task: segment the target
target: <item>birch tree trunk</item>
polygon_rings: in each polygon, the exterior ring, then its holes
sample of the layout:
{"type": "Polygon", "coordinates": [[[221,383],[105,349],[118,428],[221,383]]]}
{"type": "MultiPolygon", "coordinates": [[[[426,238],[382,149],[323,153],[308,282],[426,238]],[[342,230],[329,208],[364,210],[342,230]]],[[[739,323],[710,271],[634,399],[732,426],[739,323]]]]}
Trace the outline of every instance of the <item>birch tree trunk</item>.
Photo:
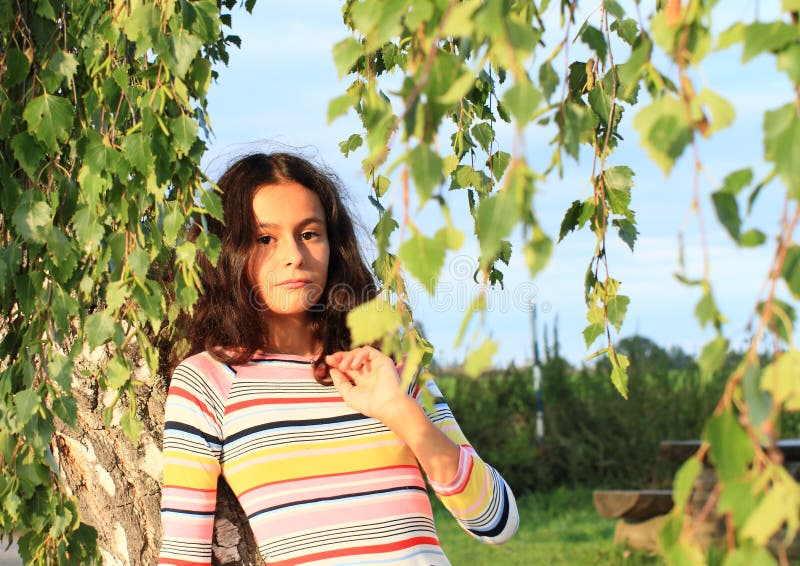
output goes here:
{"type": "MultiPolygon", "coordinates": [[[[76,371],[73,377],[73,393],[78,405],[78,423],[75,430],[57,421],[53,450],[64,484],[78,499],[83,521],[97,529],[98,542],[105,566],[150,566],[156,564],[161,538],[160,505],[163,460],[162,453],[164,402],[166,397],[167,381],[163,376],[152,376],[135,347],[125,354],[133,363],[135,380],[141,383],[137,390],[138,411],[143,427],[139,444],[134,446],[118,425],[120,417],[128,408],[119,402],[109,427],[102,419],[102,409],[108,402],[93,375],[95,369],[107,352],[100,348],[92,352],[86,352],[76,363],[76,371]]],[[[219,484],[213,548],[213,564],[220,566],[239,565],[254,566],[263,564],[246,517],[228,485],[221,479],[219,484]]]]}

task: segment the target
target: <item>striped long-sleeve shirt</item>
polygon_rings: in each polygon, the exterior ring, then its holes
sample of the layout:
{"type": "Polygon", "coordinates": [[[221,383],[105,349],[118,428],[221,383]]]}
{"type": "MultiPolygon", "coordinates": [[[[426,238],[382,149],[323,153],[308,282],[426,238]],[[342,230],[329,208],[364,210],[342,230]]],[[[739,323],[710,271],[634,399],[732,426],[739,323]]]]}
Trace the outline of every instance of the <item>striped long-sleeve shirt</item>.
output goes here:
{"type": "MultiPolygon", "coordinates": [[[[226,366],[204,353],[187,358],[174,372],[166,402],[162,510],[163,538],[159,561],[161,565],[210,565],[217,480],[223,474],[247,515],[262,556],[271,565],[316,564],[449,565],[440,547],[422,473],[410,449],[386,426],[349,408],[335,389],[315,382],[309,360],[298,356],[274,355],[259,357],[241,366],[226,366]]],[[[434,383],[426,382],[436,402],[430,419],[461,447],[458,474],[449,484],[428,483],[466,532],[486,543],[503,543],[517,531],[518,515],[513,495],[499,473],[483,462],[469,445],[434,383]]],[[[415,382],[408,393],[421,402],[421,386],[415,382]]]]}

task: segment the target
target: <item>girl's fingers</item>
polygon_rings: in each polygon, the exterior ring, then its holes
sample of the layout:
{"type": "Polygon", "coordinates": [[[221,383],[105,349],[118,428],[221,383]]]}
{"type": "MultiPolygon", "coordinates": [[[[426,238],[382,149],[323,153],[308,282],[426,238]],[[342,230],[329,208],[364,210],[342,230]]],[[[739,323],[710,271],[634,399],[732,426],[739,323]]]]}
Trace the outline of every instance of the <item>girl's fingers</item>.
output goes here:
{"type": "Polygon", "coordinates": [[[325,362],[329,365],[335,366],[339,364],[343,355],[343,352],[338,351],[325,357],[325,362]]]}
{"type": "Polygon", "coordinates": [[[345,374],[334,368],[330,368],[329,373],[331,377],[334,387],[344,396],[348,392],[354,387],[353,383],[349,380],[345,374]]]}

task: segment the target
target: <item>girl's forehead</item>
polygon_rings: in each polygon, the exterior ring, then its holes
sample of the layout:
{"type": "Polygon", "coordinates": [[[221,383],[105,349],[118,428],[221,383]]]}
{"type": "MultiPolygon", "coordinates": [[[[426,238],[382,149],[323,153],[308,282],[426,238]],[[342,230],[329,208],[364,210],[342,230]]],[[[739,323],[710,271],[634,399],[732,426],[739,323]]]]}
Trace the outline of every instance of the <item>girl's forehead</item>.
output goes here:
{"type": "Polygon", "coordinates": [[[304,221],[316,219],[325,222],[325,211],[319,197],[315,192],[296,182],[287,182],[288,183],[262,185],[256,191],[253,198],[253,211],[257,224],[276,224],[281,225],[298,221],[304,221]]]}

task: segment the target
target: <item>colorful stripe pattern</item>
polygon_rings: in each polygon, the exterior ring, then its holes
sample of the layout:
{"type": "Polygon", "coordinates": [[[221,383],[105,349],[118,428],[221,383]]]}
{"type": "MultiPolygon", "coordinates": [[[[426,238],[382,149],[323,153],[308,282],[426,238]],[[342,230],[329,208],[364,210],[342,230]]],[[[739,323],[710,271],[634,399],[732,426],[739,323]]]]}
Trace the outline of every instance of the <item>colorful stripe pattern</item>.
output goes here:
{"type": "MultiPolygon", "coordinates": [[[[218,475],[223,474],[246,512],[262,556],[271,565],[318,564],[449,565],[440,547],[422,474],[410,449],[381,422],[350,410],[335,389],[315,382],[309,361],[297,356],[273,355],[257,358],[242,366],[225,366],[205,353],[189,357],[174,372],[166,405],[164,444],[164,483],[162,503],[163,539],[159,564],[187,566],[211,565],[211,546],[218,475]]],[[[495,544],[507,541],[517,529],[518,517],[513,495],[500,475],[480,459],[467,442],[434,383],[428,385],[436,401],[431,420],[462,447],[457,477],[448,484],[431,483],[432,488],[466,531],[484,542],[495,544]]],[[[420,387],[414,383],[408,393],[420,401],[420,387]]]]}

